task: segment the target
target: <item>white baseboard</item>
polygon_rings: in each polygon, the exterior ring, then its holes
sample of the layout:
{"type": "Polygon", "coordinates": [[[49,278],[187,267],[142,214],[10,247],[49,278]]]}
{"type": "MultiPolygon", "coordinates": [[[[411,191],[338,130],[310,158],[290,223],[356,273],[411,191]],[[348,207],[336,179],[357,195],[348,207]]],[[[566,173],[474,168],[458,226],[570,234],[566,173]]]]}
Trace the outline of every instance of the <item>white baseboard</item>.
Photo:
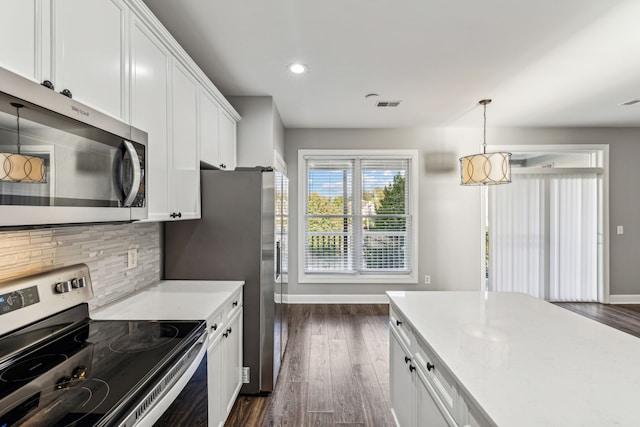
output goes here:
{"type": "Polygon", "coordinates": [[[609,298],[609,303],[612,304],[640,304],[640,295],[610,295],[609,298]]]}
{"type": "Polygon", "coordinates": [[[386,294],[358,294],[340,295],[342,294],[325,295],[287,294],[289,295],[284,295],[284,302],[290,304],[388,304],[389,300],[386,294]]]}

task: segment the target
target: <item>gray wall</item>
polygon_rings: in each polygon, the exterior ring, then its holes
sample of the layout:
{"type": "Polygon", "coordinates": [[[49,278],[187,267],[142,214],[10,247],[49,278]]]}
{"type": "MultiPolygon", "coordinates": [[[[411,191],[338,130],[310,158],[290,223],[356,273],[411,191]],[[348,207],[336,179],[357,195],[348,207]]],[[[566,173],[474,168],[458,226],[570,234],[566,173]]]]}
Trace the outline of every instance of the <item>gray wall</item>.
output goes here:
{"type": "Polygon", "coordinates": [[[479,213],[480,193],[477,188],[464,188],[460,186],[457,167],[446,173],[434,173],[426,171],[424,156],[428,152],[443,149],[465,152],[477,150],[477,139],[471,139],[471,143],[462,140],[457,148],[444,143],[443,131],[438,129],[286,129],[285,134],[285,160],[288,166],[290,183],[289,288],[289,294],[380,294],[389,289],[402,290],[479,290],[481,273],[480,242],[479,235],[480,217],[479,213]],[[420,151],[418,168],[419,212],[419,257],[417,261],[419,284],[414,285],[382,285],[298,284],[298,149],[318,149],[316,148],[350,149],[416,149],[420,151]],[[431,276],[431,285],[425,286],[422,281],[427,273],[431,276]]]}
{"type": "MultiPolygon", "coordinates": [[[[290,183],[290,210],[291,214],[289,288],[290,294],[377,294],[389,289],[442,290],[479,290],[482,271],[480,223],[481,188],[460,186],[457,166],[452,172],[434,173],[425,169],[425,154],[435,151],[444,150],[456,152],[456,157],[477,152],[482,140],[482,129],[286,129],[285,134],[285,160],[288,164],[290,183]],[[390,149],[416,149],[420,150],[419,179],[419,232],[418,285],[348,285],[298,284],[297,252],[298,248],[298,171],[297,158],[299,149],[390,149]],[[421,284],[425,274],[431,275],[432,284],[428,286],[421,284]]],[[[640,129],[630,128],[574,129],[488,129],[487,138],[490,145],[578,144],[610,144],[609,204],[610,254],[610,295],[640,294],[640,263],[637,255],[640,251],[640,187],[636,178],[635,161],[640,158],[640,129]],[[625,235],[615,235],[615,225],[624,225],[625,235]]]]}

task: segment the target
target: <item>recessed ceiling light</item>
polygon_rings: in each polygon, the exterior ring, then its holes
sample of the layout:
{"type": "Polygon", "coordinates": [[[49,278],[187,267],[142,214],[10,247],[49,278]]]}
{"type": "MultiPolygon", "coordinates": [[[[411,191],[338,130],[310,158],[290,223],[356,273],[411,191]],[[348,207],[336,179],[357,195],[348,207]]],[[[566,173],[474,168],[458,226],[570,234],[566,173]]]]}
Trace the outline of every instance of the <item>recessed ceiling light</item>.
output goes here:
{"type": "Polygon", "coordinates": [[[289,64],[289,69],[292,73],[299,74],[305,73],[308,69],[306,65],[298,63],[294,63],[290,65],[289,64]]]}

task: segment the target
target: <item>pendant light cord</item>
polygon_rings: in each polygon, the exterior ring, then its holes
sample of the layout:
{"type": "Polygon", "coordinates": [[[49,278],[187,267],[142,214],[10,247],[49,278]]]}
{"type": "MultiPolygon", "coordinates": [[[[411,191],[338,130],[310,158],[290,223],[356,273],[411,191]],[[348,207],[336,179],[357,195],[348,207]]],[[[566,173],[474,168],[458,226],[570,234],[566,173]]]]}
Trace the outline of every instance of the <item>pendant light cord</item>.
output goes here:
{"type": "Polygon", "coordinates": [[[484,99],[480,101],[479,100],[479,104],[483,105],[484,109],[483,116],[484,120],[483,125],[483,154],[486,154],[486,145],[487,147],[486,140],[486,110],[487,104],[491,103],[491,99],[484,99]]]}
{"type": "Polygon", "coordinates": [[[21,141],[20,122],[20,109],[24,107],[24,105],[16,102],[12,102],[11,105],[16,108],[17,124],[17,154],[21,154],[21,141]]]}
{"type": "Polygon", "coordinates": [[[16,107],[17,111],[17,148],[18,154],[21,154],[21,141],[20,122],[20,107],[16,107]]]}

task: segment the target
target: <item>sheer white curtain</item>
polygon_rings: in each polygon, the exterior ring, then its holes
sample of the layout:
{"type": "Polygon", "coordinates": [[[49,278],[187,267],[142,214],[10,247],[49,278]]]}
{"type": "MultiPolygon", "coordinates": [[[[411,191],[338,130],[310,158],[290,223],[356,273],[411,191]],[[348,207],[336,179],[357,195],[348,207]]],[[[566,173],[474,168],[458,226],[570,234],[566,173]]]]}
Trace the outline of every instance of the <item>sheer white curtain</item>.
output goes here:
{"type": "Polygon", "coordinates": [[[598,259],[597,243],[598,225],[598,179],[595,173],[566,173],[560,174],[539,174],[515,175],[511,184],[489,188],[489,289],[499,291],[519,291],[544,299],[555,301],[597,301],[598,259]]]}

